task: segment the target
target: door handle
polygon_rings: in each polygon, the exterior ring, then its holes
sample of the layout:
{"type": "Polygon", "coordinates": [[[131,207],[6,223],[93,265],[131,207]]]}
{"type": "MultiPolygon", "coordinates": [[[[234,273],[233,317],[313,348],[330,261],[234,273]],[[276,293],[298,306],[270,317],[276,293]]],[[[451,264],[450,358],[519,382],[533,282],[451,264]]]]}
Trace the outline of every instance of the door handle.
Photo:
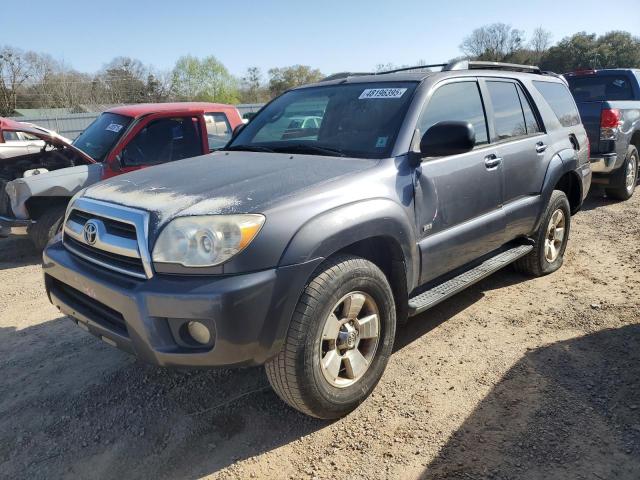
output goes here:
{"type": "Polygon", "coordinates": [[[542,153],[546,151],[547,147],[547,145],[542,142],[538,142],[536,145],[536,152],[538,153],[542,153]]]}
{"type": "Polygon", "coordinates": [[[502,161],[502,158],[496,156],[496,155],[492,154],[485,157],[484,162],[487,169],[493,169],[499,166],[502,161]]]}

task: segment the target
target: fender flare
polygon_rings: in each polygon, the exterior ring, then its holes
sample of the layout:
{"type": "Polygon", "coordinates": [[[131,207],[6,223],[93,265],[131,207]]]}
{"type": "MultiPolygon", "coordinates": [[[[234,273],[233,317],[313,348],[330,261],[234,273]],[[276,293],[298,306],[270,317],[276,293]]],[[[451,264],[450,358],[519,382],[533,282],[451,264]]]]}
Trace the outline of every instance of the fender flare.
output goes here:
{"type": "Polygon", "coordinates": [[[551,197],[553,190],[563,176],[569,173],[575,175],[575,179],[580,190],[581,199],[583,195],[582,188],[582,183],[576,171],[579,167],[579,159],[576,151],[568,148],[557,152],[552,158],[548,166],[542,188],[541,195],[542,200],[540,212],[538,214],[533,231],[537,231],[546,207],[551,197]]]}
{"type": "Polygon", "coordinates": [[[417,280],[420,258],[417,248],[414,223],[404,208],[390,199],[376,198],[351,203],[322,213],[308,220],[294,235],[283,252],[279,264],[280,266],[302,263],[318,258],[327,258],[336,252],[354,243],[371,238],[382,238],[395,242],[402,252],[405,268],[407,287],[411,290],[417,280]]]}

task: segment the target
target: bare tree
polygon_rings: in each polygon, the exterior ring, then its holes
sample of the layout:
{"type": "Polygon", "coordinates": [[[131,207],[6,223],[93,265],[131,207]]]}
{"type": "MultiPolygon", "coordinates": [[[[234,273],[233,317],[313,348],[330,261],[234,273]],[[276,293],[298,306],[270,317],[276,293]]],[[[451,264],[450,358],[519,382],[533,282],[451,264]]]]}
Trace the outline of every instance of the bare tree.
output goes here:
{"type": "Polygon", "coordinates": [[[20,89],[28,80],[32,74],[32,70],[31,65],[22,51],[8,46],[0,48],[0,114],[5,115],[10,115],[16,109],[18,94],[20,89]]]}
{"type": "Polygon", "coordinates": [[[460,47],[463,52],[468,56],[478,60],[499,61],[503,60],[522,48],[524,41],[524,31],[510,27],[512,26],[502,23],[495,23],[490,25],[484,26],[476,29],[468,36],[464,40],[460,47]]]}
{"type": "Polygon", "coordinates": [[[533,32],[531,38],[529,42],[529,49],[531,50],[533,57],[533,61],[538,64],[551,45],[551,41],[552,35],[550,31],[546,30],[541,27],[537,27],[533,32]]]}

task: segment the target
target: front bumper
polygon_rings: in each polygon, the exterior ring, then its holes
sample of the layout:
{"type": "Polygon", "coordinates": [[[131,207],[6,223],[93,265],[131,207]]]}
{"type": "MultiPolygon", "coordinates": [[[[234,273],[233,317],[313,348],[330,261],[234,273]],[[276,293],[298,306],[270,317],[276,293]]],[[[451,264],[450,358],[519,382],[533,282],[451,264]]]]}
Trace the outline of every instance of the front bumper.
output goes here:
{"type": "Polygon", "coordinates": [[[32,219],[18,219],[14,217],[4,216],[0,216],[0,226],[9,229],[13,227],[27,227],[35,223],[32,219]]]}
{"type": "Polygon", "coordinates": [[[86,262],[70,254],[58,240],[44,251],[43,264],[47,293],[51,302],[85,329],[109,343],[135,355],[150,363],[163,366],[238,366],[262,364],[278,352],[283,344],[294,308],[310,275],[322,259],[313,260],[305,263],[235,276],[185,276],[157,275],[148,280],[138,280],[125,275],[111,272],[86,262]],[[213,345],[208,347],[195,347],[184,343],[179,336],[180,325],[193,320],[203,323],[214,333],[213,345]]]}

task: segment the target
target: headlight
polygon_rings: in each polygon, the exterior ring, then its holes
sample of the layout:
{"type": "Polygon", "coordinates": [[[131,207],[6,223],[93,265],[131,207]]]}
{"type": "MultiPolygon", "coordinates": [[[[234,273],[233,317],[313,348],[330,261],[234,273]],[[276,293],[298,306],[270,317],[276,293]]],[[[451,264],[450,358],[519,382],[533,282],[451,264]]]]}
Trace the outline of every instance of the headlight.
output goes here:
{"type": "Polygon", "coordinates": [[[255,237],[261,228],[265,220],[264,215],[252,214],[243,215],[219,215],[183,217],[175,219],[168,224],[161,233],[153,250],[153,261],[159,263],[172,263],[181,265],[185,267],[209,267],[223,263],[244,249],[255,237]]]}

